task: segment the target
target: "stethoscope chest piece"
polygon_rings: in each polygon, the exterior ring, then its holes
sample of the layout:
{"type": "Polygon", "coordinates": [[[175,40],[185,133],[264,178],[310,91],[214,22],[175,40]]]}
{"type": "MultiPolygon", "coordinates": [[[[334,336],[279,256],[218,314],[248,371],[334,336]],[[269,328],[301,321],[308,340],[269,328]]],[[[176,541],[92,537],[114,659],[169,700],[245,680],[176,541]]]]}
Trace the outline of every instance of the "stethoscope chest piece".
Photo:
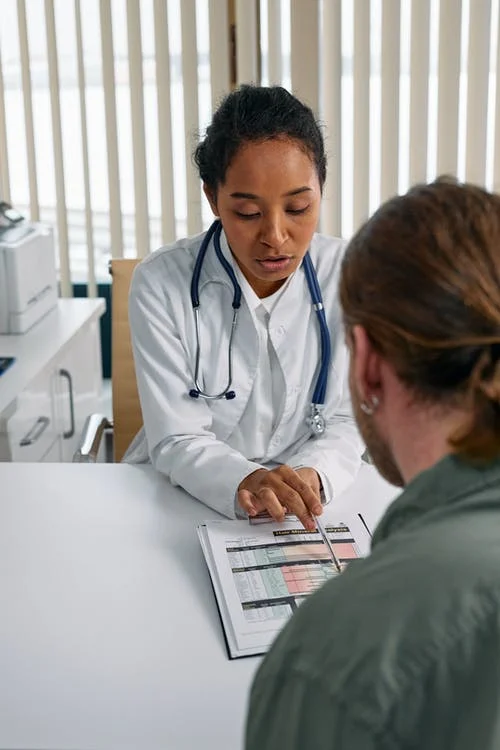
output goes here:
{"type": "Polygon", "coordinates": [[[311,413],[307,421],[307,423],[310,429],[312,434],[317,437],[322,435],[325,431],[326,427],[326,423],[324,417],[321,413],[319,406],[315,404],[311,404],[311,413]]]}

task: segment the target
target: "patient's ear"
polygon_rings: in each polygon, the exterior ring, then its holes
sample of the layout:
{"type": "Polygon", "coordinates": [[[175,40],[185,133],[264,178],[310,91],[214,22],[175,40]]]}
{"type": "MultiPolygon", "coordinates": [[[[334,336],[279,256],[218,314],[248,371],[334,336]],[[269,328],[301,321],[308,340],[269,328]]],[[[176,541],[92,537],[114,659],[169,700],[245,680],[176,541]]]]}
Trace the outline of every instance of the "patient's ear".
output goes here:
{"type": "Polygon", "coordinates": [[[360,401],[369,402],[373,395],[380,399],[381,381],[381,369],[382,359],[379,353],[374,348],[365,328],[360,325],[354,325],[350,332],[349,341],[349,347],[351,351],[351,385],[355,388],[356,394],[360,401]]]}
{"type": "Polygon", "coordinates": [[[203,190],[213,213],[218,219],[220,215],[218,211],[217,204],[216,195],[214,191],[205,183],[203,183],[203,190]]]}

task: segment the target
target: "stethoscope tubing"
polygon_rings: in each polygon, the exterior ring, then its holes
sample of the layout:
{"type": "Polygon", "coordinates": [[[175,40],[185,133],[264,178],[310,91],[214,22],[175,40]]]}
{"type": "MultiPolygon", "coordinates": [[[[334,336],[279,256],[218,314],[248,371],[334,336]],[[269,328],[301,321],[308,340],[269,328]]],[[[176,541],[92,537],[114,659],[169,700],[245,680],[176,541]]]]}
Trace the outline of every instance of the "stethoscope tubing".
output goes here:
{"type": "Polygon", "coordinates": [[[325,403],[328,377],[328,371],[331,355],[331,341],[318,280],[310,255],[307,252],[303,260],[303,267],[311,297],[313,308],[317,317],[320,334],[321,355],[320,360],[320,369],[313,394],[312,403],[317,406],[321,406],[325,403]]]}
{"type": "Polygon", "coordinates": [[[208,400],[219,400],[223,398],[230,400],[237,395],[231,390],[232,378],[232,349],[234,333],[236,328],[238,316],[238,308],[233,308],[233,314],[230,334],[228,348],[228,380],[224,389],[218,394],[207,394],[202,390],[198,381],[201,351],[199,327],[199,306],[194,308],[196,341],[196,349],[195,368],[194,383],[195,389],[192,389],[189,393],[190,396],[196,398],[200,396],[208,400]]]}
{"type": "MultiPolygon", "coordinates": [[[[220,237],[222,230],[222,224],[217,219],[208,230],[198,252],[191,281],[191,301],[195,319],[196,347],[194,384],[195,388],[189,391],[189,395],[194,398],[202,397],[209,400],[232,399],[237,395],[231,389],[232,379],[232,354],[234,335],[237,323],[239,309],[241,305],[242,291],[232,267],[223,254],[220,244],[220,237]],[[199,284],[202,267],[208,247],[212,238],[217,257],[233,285],[233,299],[232,303],[233,313],[228,349],[228,379],[225,389],[217,394],[207,394],[201,388],[199,382],[199,376],[201,352],[199,314],[200,303],[199,296],[199,284]]],[[[312,403],[313,413],[321,409],[325,402],[331,351],[331,340],[323,304],[321,291],[312,260],[308,251],[303,258],[302,265],[310,293],[312,305],[318,321],[321,351],[320,360],[320,367],[314,390],[312,403]]]]}

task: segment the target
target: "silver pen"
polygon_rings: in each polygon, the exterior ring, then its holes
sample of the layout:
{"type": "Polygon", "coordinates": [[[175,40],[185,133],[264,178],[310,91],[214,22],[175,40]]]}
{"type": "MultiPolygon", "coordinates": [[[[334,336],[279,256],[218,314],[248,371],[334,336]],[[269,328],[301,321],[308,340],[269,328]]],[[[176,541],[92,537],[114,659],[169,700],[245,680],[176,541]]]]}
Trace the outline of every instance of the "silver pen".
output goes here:
{"type": "Polygon", "coordinates": [[[329,539],[326,532],[317,516],[313,515],[317,528],[326,546],[330,553],[335,567],[338,573],[341,573],[341,567],[330,540],[329,539]]]}

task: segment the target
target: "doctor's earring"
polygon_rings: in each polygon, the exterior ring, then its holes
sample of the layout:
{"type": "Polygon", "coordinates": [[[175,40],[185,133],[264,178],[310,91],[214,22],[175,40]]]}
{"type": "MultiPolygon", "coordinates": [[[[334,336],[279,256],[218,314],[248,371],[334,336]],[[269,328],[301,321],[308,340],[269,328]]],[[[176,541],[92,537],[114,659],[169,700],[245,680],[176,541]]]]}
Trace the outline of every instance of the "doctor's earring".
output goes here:
{"type": "Polygon", "coordinates": [[[371,395],[368,400],[361,401],[360,406],[361,410],[367,415],[370,416],[374,414],[378,407],[380,402],[376,395],[371,395]]]}

